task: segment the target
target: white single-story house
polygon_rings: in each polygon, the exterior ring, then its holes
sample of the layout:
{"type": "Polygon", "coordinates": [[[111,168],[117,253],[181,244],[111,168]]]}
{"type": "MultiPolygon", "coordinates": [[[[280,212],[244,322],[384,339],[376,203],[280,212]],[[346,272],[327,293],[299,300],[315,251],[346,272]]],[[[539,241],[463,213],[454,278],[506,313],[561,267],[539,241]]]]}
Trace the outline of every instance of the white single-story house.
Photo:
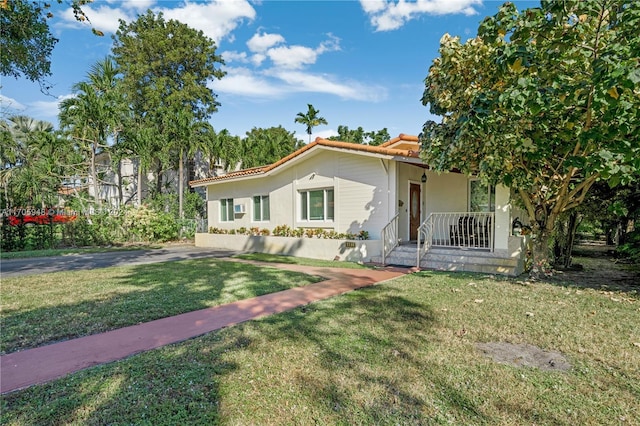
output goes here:
{"type": "Polygon", "coordinates": [[[487,187],[478,180],[456,172],[434,173],[419,158],[419,137],[401,134],[382,145],[374,146],[327,140],[319,138],[277,162],[263,167],[241,170],[221,176],[191,181],[190,186],[206,188],[209,233],[196,233],[196,246],[293,255],[304,257],[396,264],[446,270],[475,271],[516,275],[523,272],[525,251],[524,237],[512,235],[512,210],[509,187],[487,187]],[[281,229],[299,230],[296,237],[279,237],[281,229]]]}

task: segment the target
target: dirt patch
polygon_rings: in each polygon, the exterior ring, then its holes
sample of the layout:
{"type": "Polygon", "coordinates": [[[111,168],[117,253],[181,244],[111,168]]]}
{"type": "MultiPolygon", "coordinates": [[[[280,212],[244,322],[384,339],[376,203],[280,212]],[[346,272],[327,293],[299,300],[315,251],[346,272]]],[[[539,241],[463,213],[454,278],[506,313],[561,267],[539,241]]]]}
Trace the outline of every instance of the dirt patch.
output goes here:
{"type": "Polygon", "coordinates": [[[612,254],[614,247],[601,245],[585,245],[575,246],[573,258],[573,267],[566,270],[556,271],[553,276],[544,280],[558,284],[566,284],[579,287],[603,290],[620,291],[634,293],[640,293],[640,265],[628,263],[615,258],[612,254]]]}
{"type": "Polygon", "coordinates": [[[566,371],[570,369],[571,365],[561,353],[553,351],[546,351],[536,346],[525,344],[514,344],[502,342],[476,343],[477,348],[485,356],[490,358],[499,363],[510,365],[517,367],[531,367],[546,371],[566,371]]]}

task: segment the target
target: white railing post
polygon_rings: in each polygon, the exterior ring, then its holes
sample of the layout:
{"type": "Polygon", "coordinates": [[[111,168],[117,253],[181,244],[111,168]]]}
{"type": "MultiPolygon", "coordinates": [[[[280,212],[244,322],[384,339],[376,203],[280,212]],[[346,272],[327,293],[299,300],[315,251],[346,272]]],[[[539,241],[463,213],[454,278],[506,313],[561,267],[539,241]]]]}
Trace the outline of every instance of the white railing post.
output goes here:
{"type": "Polygon", "coordinates": [[[382,230],[381,234],[382,242],[382,264],[386,264],[386,258],[391,252],[398,244],[398,228],[399,212],[391,220],[382,230]]]}
{"type": "Polygon", "coordinates": [[[430,214],[424,222],[418,227],[417,250],[417,254],[416,267],[419,268],[421,260],[432,245],[433,233],[433,214],[430,214]]]}

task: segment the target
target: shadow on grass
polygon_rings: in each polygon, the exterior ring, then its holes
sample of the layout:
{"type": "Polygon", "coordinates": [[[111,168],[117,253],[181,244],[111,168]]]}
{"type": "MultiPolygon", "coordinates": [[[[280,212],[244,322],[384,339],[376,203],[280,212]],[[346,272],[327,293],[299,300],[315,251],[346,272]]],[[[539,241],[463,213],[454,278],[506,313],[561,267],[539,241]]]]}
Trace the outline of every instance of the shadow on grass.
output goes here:
{"type": "MultiPolygon", "coordinates": [[[[435,313],[429,296],[394,285],[378,285],[256,321],[252,321],[179,344],[152,351],[118,362],[90,369],[52,383],[3,396],[2,424],[220,424],[496,424],[501,420],[484,415],[483,402],[472,390],[474,380],[482,380],[482,369],[456,360],[429,356],[445,343],[437,334],[444,317],[435,313]],[[286,417],[283,413],[286,402],[293,404],[309,403],[307,417],[286,417]]],[[[559,413],[535,410],[536,406],[516,406],[505,404],[501,409],[513,423],[566,424],[559,413]]],[[[142,287],[150,285],[144,276],[130,283],[142,287]]],[[[451,349],[443,354],[458,354],[451,349]]],[[[433,274],[423,271],[424,278],[433,274]]]]}
{"type": "MultiPolygon", "coordinates": [[[[109,278],[105,286],[113,287],[112,291],[101,291],[95,298],[71,304],[58,304],[54,302],[50,305],[17,312],[5,308],[3,316],[2,352],[12,352],[54,342],[110,330],[209,307],[301,286],[320,281],[321,278],[277,269],[211,259],[200,259],[178,262],[158,263],[127,268],[125,273],[109,278]]],[[[80,282],[77,287],[72,287],[73,291],[83,292],[80,282]]],[[[101,270],[95,270],[96,280],[100,279],[101,270]]]]}
{"type": "Polygon", "coordinates": [[[261,336],[273,345],[285,341],[312,348],[318,355],[319,369],[296,373],[296,387],[319,404],[326,417],[339,424],[421,424],[436,419],[425,415],[426,396],[415,388],[415,384],[437,383],[441,393],[452,396],[447,407],[457,412],[463,412],[480,422],[487,420],[473,401],[458,392],[456,385],[448,380],[445,372],[432,365],[425,365],[418,355],[423,351],[429,351],[439,343],[432,329],[438,320],[429,305],[408,299],[400,290],[376,286],[358,290],[342,297],[334,299],[326,305],[311,305],[266,319],[260,329],[261,336]]]}
{"type": "Polygon", "coordinates": [[[237,363],[225,361],[221,355],[248,345],[242,338],[223,342],[218,336],[212,336],[205,347],[193,341],[183,345],[171,346],[142,354],[123,361],[108,364],[82,371],[57,381],[3,396],[1,424],[27,424],[50,425],[73,424],[139,424],[162,425],[197,424],[219,424],[220,393],[219,388],[220,378],[238,368],[237,363]]]}

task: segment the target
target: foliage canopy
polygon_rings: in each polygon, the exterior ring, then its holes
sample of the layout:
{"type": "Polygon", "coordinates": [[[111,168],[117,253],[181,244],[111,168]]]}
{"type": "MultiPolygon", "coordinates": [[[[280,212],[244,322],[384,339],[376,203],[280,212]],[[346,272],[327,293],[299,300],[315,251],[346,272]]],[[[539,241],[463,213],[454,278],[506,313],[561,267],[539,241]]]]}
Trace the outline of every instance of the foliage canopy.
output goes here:
{"type": "MultiPolygon", "coordinates": [[[[47,20],[54,16],[51,10],[51,4],[45,1],[27,0],[4,0],[0,5],[0,74],[16,78],[24,77],[31,81],[36,81],[40,83],[41,89],[45,90],[49,89],[43,80],[51,74],[50,67],[51,63],[50,57],[54,47],[58,40],[51,34],[47,20]]],[[[89,21],[81,7],[93,0],[73,0],[69,2],[75,17],[79,21],[89,21]]],[[[103,35],[99,30],[91,29],[95,35],[103,35]]],[[[53,0],[59,4],[63,3],[63,0],[53,0]]]]}
{"type": "Polygon", "coordinates": [[[457,168],[467,173],[477,173],[492,184],[500,183],[513,188],[518,192],[538,237],[538,255],[545,259],[547,241],[558,215],[579,205],[595,181],[606,180],[613,186],[636,179],[640,164],[640,32],[640,3],[631,1],[587,0],[581,2],[563,1],[542,1],[540,7],[519,11],[510,3],[505,3],[496,15],[486,18],[479,27],[478,36],[463,43],[447,34],[442,37],[439,53],[429,70],[422,100],[432,113],[443,117],[441,123],[426,121],[421,137],[423,158],[430,166],[443,171],[457,168]]]}

